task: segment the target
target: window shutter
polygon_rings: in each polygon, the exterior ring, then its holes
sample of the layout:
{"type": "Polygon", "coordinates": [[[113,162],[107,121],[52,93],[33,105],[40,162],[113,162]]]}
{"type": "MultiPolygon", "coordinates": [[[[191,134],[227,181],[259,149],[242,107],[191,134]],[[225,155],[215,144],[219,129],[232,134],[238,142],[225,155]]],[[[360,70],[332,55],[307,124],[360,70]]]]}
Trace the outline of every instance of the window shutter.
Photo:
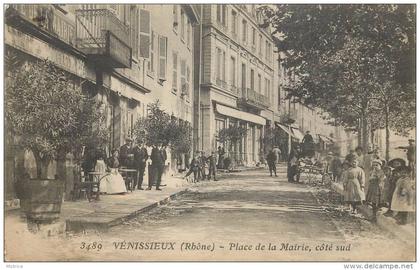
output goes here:
{"type": "Polygon", "coordinates": [[[149,58],[150,56],[150,38],[151,34],[150,11],[142,9],[140,9],[140,45],[139,50],[140,48],[139,56],[145,58],[149,58]]]}
{"type": "Polygon", "coordinates": [[[186,62],[183,58],[181,61],[181,86],[182,94],[184,95],[186,94],[185,90],[186,92],[186,62]]]}
{"type": "Polygon", "coordinates": [[[167,56],[167,37],[163,36],[159,36],[159,79],[164,80],[166,80],[166,74],[167,56]]]}
{"type": "Polygon", "coordinates": [[[191,96],[189,95],[190,93],[190,68],[191,67],[187,66],[186,75],[187,79],[186,92],[187,97],[191,96]]]}

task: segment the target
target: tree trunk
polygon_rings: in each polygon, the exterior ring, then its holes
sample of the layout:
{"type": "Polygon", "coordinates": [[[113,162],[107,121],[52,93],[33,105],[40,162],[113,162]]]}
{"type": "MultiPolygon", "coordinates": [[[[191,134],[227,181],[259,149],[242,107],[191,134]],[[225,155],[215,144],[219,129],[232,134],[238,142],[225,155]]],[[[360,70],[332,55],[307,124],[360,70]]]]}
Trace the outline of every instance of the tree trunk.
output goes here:
{"type": "Polygon", "coordinates": [[[367,116],[364,109],[364,113],[363,111],[362,116],[361,122],[362,120],[362,139],[361,137],[362,143],[363,153],[367,153],[369,137],[369,132],[368,125],[367,116]]]}
{"type": "Polygon", "coordinates": [[[359,121],[357,129],[357,130],[358,146],[362,145],[362,121],[360,118],[359,121]]]}
{"type": "Polygon", "coordinates": [[[389,121],[389,106],[387,103],[385,106],[385,122],[386,140],[385,157],[386,161],[388,161],[390,157],[390,138],[389,121]]]}
{"type": "Polygon", "coordinates": [[[34,157],[35,157],[37,173],[37,179],[47,179],[48,177],[48,170],[49,160],[48,160],[41,158],[40,153],[37,151],[33,150],[34,157]]]}

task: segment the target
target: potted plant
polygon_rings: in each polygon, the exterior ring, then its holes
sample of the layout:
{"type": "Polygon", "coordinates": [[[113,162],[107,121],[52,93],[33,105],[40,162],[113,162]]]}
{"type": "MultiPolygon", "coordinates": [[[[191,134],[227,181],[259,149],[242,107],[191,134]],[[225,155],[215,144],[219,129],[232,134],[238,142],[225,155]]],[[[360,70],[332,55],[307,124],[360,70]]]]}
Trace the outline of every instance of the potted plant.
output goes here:
{"type": "Polygon", "coordinates": [[[6,123],[14,137],[14,143],[18,145],[24,150],[32,152],[36,166],[36,176],[31,179],[27,173],[25,178],[21,176],[16,179],[22,208],[26,212],[28,219],[38,222],[47,222],[55,220],[59,217],[64,189],[64,180],[48,174],[48,169],[52,161],[61,158],[70,152],[78,151],[88,137],[89,128],[85,125],[90,125],[89,121],[85,121],[88,106],[91,100],[83,94],[81,89],[74,86],[66,73],[56,67],[47,60],[32,62],[27,62],[19,66],[6,66],[7,70],[5,103],[6,123]]]}
{"type": "MultiPolygon", "coordinates": [[[[232,146],[235,145],[246,136],[247,132],[246,128],[238,126],[230,126],[230,127],[219,130],[218,134],[218,138],[221,143],[228,142],[229,144],[229,148],[231,151],[232,146]]],[[[229,155],[226,159],[223,164],[224,164],[225,168],[230,170],[230,168],[236,166],[233,163],[234,160],[231,159],[232,154],[229,154],[229,155]]]]}

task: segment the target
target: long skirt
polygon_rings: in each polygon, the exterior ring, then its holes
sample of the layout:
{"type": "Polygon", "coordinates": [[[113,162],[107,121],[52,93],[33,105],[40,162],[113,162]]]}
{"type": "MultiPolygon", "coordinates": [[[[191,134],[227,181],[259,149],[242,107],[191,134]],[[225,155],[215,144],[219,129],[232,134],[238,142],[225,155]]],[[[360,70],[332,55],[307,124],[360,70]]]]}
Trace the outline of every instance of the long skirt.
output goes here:
{"type": "Polygon", "coordinates": [[[372,204],[372,205],[381,206],[382,206],[384,202],[383,189],[381,188],[377,179],[370,179],[367,195],[366,193],[366,201],[372,204]]]}
{"type": "Polygon", "coordinates": [[[365,195],[360,186],[360,184],[358,180],[356,179],[349,179],[346,184],[344,190],[344,201],[347,202],[361,202],[365,200],[365,195]]]}
{"type": "Polygon", "coordinates": [[[100,184],[100,191],[101,193],[112,194],[117,194],[126,193],[127,191],[124,180],[120,173],[119,173],[117,169],[112,169],[110,173],[103,177],[100,184]]]}

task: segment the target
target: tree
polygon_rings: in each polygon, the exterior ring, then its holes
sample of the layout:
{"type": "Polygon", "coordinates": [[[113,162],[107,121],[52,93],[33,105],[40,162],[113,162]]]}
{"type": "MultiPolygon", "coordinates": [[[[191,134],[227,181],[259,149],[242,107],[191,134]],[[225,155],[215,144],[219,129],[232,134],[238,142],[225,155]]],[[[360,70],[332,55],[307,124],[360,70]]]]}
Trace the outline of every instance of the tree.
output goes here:
{"type": "Polygon", "coordinates": [[[147,117],[139,119],[135,124],[134,133],[138,141],[144,141],[148,146],[164,144],[162,145],[168,145],[175,154],[183,154],[191,152],[192,142],[192,127],[187,121],[183,121],[171,116],[161,109],[159,101],[158,100],[149,105],[149,112],[147,117]]]}
{"type": "Polygon", "coordinates": [[[38,179],[47,179],[47,167],[51,161],[70,152],[76,153],[93,137],[98,141],[104,140],[107,132],[101,127],[102,115],[96,110],[100,106],[95,100],[84,95],[81,89],[74,87],[66,73],[56,67],[48,59],[19,66],[8,66],[10,72],[6,87],[5,104],[6,121],[11,130],[13,135],[17,137],[19,145],[33,153],[36,163],[38,179]]]}
{"type": "MultiPolygon", "coordinates": [[[[387,82],[396,89],[405,89],[414,82],[415,65],[412,59],[415,51],[415,10],[414,5],[279,5],[274,9],[266,7],[262,10],[275,30],[273,33],[277,48],[287,56],[282,63],[289,71],[289,75],[296,78],[289,88],[289,96],[293,99],[304,103],[322,108],[339,124],[362,133],[363,148],[367,150],[369,120],[380,110],[387,110],[383,98],[383,85],[387,82]]],[[[396,100],[402,101],[401,96],[390,88],[386,88],[387,104],[394,104],[396,100]]],[[[403,118],[411,119],[413,115],[407,115],[403,118]]]]}

